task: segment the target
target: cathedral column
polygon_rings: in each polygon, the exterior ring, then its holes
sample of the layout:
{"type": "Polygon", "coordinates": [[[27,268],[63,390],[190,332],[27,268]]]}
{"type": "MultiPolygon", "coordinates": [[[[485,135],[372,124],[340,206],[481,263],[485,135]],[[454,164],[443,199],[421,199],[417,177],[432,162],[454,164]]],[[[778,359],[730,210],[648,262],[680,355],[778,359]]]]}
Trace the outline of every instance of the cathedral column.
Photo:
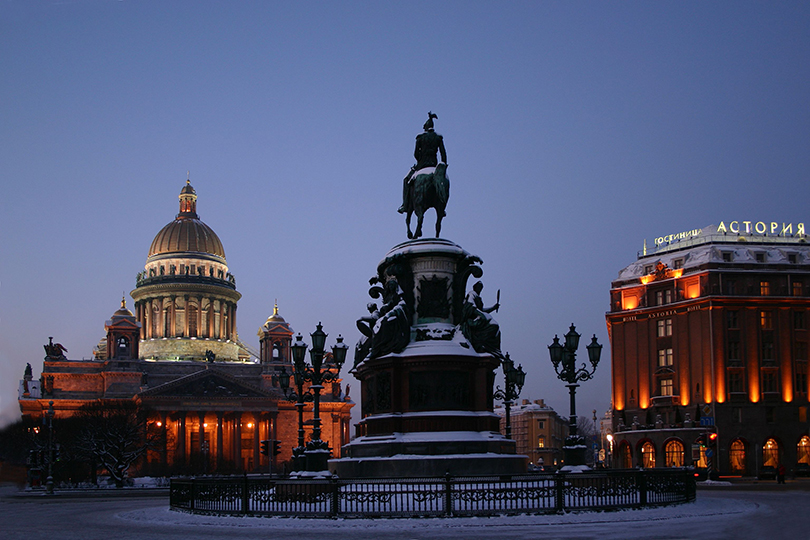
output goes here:
{"type": "Polygon", "coordinates": [[[223,412],[219,411],[217,414],[217,439],[216,443],[217,447],[217,454],[216,462],[218,471],[222,468],[223,456],[223,412]]]}
{"type": "Polygon", "coordinates": [[[179,412],[178,425],[177,455],[181,464],[187,463],[186,454],[186,411],[179,412]]]}
{"type": "Polygon", "coordinates": [[[166,316],[165,299],[160,297],[159,302],[159,315],[158,324],[159,326],[156,337],[161,338],[165,337],[166,320],[166,316]]]}
{"type": "Polygon", "coordinates": [[[151,299],[143,301],[144,307],[144,316],[143,320],[145,329],[144,330],[145,335],[144,339],[150,339],[151,337],[152,318],[151,299]]]}
{"type": "Polygon", "coordinates": [[[221,307],[220,330],[221,338],[226,340],[229,339],[229,335],[228,328],[230,320],[229,312],[230,308],[230,304],[227,302],[222,302],[221,307]]]}
{"type": "Polygon", "coordinates": [[[162,442],[161,448],[160,459],[161,465],[165,467],[167,464],[167,453],[168,449],[167,446],[168,442],[167,435],[167,421],[168,417],[166,412],[161,412],[160,415],[161,426],[160,430],[160,434],[162,442]]]}
{"type": "Polygon", "coordinates": [[[243,470],[241,452],[241,412],[236,412],[234,415],[234,460],[237,470],[243,470]]]}
{"type": "Polygon", "coordinates": [[[208,317],[207,323],[208,329],[206,338],[214,338],[214,332],[215,326],[214,321],[215,317],[214,308],[214,298],[209,296],[208,317]]]}
{"type": "Polygon", "coordinates": [[[253,412],[253,426],[254,424],[253,433],[253,439],[254,471],[256,472],[260,471],[261,464],[260,443],[260,439],[261,417],[259,412],[253,412]]]}
{"type": "Polygon", "coordinates": [[[230,334],[233,340],[236,340],[237,331],[236,326],[236,316],[237,304],[233,302],[231,310],[230,327],[230,334]]]}
{"type": "Polygon", "coordinates": [[[170,313],[170,326],[169,331],[171,335],[167,337],[177,337],[177,327],[176,323],[177,321],[176,300],[177,296],[173,295],[170,298],[170,302],[171,300],[169,315],[170,313]]]}
{"type": "Polygon", "coordinates": [[[197,296],[196,324],[196,337],[203,337],[202,320],[202,306],[203,296],[197,296]]]}
{"type": "Polygon", "coordinates": [[[189,296],[184,294],[184,316],[183,333],[183,337],[189,337],[189,318],[190,320],[189,314],[190,310],[189,309],[190,304],[189,303],[189,296]]]}
{"type": "MultiPolygon", "coordinates": [[[[207,454],[203,451],[205,440],[205,431],[204,427],[205,419],[205,412],[201,411],[198,412],[199,426],[199,449],[200,455],[204,463],[207,461],[207,454]]],[[[208,467],[206,463],[204,466],[204,471],[207,472],[208,467]]]]}

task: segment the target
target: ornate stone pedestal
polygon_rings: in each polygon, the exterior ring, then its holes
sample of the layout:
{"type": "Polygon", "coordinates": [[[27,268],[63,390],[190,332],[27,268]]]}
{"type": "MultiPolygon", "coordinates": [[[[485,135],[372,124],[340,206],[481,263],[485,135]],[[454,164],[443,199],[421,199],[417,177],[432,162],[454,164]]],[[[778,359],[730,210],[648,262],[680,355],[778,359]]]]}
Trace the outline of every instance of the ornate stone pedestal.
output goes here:
{"type": "Polygon", "coordinates": [[[329,461],[330,470],[342,477],[411,476],[514,474],[525,472],[527,457],[515,454],[515,442],[499,434],[499,416],[493,413],[494,372],[501,362],[499,329],[483,307],[476,291],[465,297],[468,277],[481,277],[480,260],[452,242],[441,239],[426,239],[406,242],[393,248],[379,265],[370,292],[372,298],[383,298],[382,307],[370,306],[370,316],[357,322],[366,337],[357,344],[353,372],[360,381],[363,419],[359,426],[362,436],[343,447],[344,458],[329,461]]]}

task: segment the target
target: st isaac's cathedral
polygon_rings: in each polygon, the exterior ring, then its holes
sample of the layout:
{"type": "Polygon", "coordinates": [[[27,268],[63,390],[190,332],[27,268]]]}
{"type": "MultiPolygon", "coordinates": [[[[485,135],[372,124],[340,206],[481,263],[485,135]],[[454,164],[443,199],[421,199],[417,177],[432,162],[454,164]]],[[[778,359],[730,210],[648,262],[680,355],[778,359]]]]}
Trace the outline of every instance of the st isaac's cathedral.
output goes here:
{"type": "MultiPolygon", "coordinates": [[[[206,471],[267,471],[268,457],[260,453],[260,440],[281,440],[279,461],[289,460],[299,432],[296,407],[286,399],[279,384],[279,373],[292,374],[291,352],[293,330],[280,314],[277,307],[259,330],[259,351],[253,351],[237,337],[237,304],[241,296],[226,260],[223,245],[216,233],[200,219],[196,211],[197,194],[188,180],[181,191],[178,216],[159,231],[150,246],[143,272],[139,272],[132,295],[134,312],[127,309],[125,299],[104,326],[106,335],[95,348],[93,360],[70,360],[64,356],[62,346],[49,342],[40,380],[34,380],[29,366],[20,384],[19,401],[23,418],[41,418],[52,400],[56,418],[72,417],[87,403],[133,400],[150,412],[152,424],[164,432],[165,448],[149,453],[147,466],[153,470],[179,471],[204,461],[206,471]]],[[[340,448],[349,441],[352,402],[338,381],[323,390],[320,407],[322,438],[333,450],[333,457],[340,457],[340,448]]],[[[312,418],[311,404],[304,417],[312,418]]],[[[304,422],[306,430],[311,431],[311,422],[304,422]]]]}

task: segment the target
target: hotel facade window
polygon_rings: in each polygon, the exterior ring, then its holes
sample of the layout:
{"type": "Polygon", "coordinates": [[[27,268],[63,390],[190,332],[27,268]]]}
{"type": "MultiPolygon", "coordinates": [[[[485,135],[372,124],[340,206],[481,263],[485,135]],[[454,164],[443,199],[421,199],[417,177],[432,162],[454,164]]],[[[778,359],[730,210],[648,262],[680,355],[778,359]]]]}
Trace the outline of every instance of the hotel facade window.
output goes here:
{"type": "Polygon", "coordinates": [[[769,296],[770,294],[770,283],[767,281],[761,281],[760,284],[760,295],[763,296],[769,296]]]}
{"type": "Polygon", "coordinates": [[[668,367],[673,365],[673,348],[666,348],[658,350],[658,367],[668,367]]]}
{"type": "Polygon", "coordinates": [[[733,473],[740,474],[746,472],[746,458],[745,445],[739,438],[732,441],[730,448],[730,468],[733,473]]]}
{"type": "Polygon", "coordinates": [[[728,393],[745,393],[744,376],[744,372],[738,369],[732,370],[730,369],[728,373],[728,393]]]}
{"type": "Polygon", "coordinates": [[[672,335],[672,319],[666,319],[664,320],[659,320],[657,323],[657,333],[658,337],[667,337],[672,335]]]}
{"type": "Polygon", "coordinates": [[[682,467],[684,463],[684,446],[682,442],[678,440],[671,440],[666,443],[665,450],[666,467],[682,467]]]}
{"type": "Polygon", "coordinates": [[[780,464],[779,453],[779,446],[776,440],[772,438],[768,439],[763,447],[763,465],[767,467],[776,467],[780,464]]]}
{"type": "Polygon", "coordinates": [[[655,446],[650,442],[648,441],[643,443],[641,450],[642,460],[642,468],[654,468],[656,464],[655,461],[655,446]]]}

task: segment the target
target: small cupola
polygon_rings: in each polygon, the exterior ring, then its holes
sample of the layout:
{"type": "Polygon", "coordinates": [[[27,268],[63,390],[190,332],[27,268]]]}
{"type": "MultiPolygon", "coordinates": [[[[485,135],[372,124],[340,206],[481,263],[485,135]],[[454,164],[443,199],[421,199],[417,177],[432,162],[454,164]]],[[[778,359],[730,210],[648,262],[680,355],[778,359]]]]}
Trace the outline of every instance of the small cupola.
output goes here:
{"type": "Polygon", "coordinates": [[[183,187],[179,196],[180,205],[179,214],[177,215],[177,219],[189,218],[194,219],[198,219],[198,216],[196,212],[196,203],[197,197],[196,192],[190,183],[190,179],[187,179],[186,185],[183,187]]]}

